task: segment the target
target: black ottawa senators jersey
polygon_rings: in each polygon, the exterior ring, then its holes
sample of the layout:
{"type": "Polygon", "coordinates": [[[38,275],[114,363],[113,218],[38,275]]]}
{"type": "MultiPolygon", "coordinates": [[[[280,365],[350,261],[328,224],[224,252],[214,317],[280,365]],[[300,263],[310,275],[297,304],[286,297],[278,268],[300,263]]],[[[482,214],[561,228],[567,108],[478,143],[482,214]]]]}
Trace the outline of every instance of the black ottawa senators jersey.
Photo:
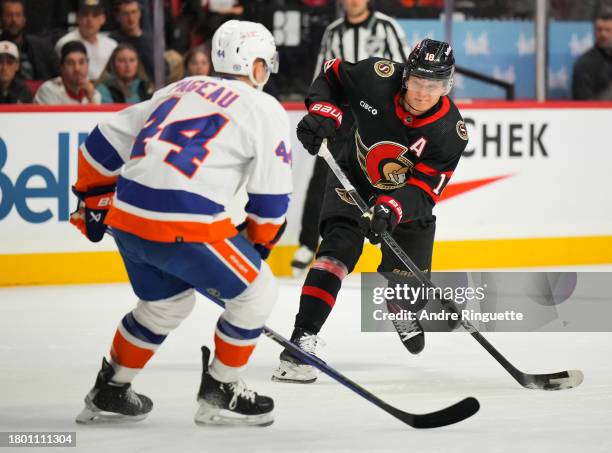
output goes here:
{"type": "Polygon", "coordinates": [[[343,108],[349,107],[354,115],[356,128],[354,139],[344,150],[343,160],[349,165],[349,177],[363,195],[369,198],[377,194],[386,194],[399,201],[403,209],[403,220],[409,220],[429,214],[448,182],[467,144],[466,127],[458,110],[448,96],[441,97],[438,103],[422,116],[413,116],[401,106],[400,101],[404,65],[379,58],[371,58],[352,64],[336,59],[325,62],[323,71],[313,83],[306,102],[309,107],[318,103],[329,104],[343,108]]]}

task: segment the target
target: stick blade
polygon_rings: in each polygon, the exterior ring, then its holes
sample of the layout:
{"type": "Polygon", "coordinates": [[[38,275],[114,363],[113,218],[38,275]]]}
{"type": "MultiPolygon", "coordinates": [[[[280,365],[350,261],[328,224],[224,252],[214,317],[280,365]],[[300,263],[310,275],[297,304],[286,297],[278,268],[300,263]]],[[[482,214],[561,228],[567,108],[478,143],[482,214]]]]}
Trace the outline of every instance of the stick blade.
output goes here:
{"type": "Polygon", "coordinates": [[[480,405],[477,399],[469,397],[455,404],[435,412],[423,414],[411,414],[400,411],[396,409],[397,413],[392,413],[405,423],[415,428],[424,429],[441,427],[457,423],[466,419],[478,412],[480,405]]]}
{"type": "Polygon", "coordinates": [[[570,370],[561,372],[546,374],[541,374],[525,375],[524,379],[520,382],[523,387],[530,389],[534,389],[550,391],[563,390],[573,388],[578,386],[584,381],[584,374],[579,370],[570,370]]]}

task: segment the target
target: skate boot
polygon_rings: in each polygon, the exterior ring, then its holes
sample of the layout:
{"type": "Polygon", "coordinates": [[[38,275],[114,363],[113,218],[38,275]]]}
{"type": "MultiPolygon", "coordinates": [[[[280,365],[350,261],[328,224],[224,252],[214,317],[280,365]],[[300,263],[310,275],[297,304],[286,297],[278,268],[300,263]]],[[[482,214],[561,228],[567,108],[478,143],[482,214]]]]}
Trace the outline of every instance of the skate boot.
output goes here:
{"type": "Polygon", "coordinates": [[[138,421],[143,420],[153,408],[153,402],[148,397],[136,393],[131,387],[130,383],[121,384],[112,382],[115,371],[105,358],[103,358],[102,367],[97,376],[94,388],[85,396],[85,407],[77,417],[75,422],[83,424],[110,423],[118,423],[138,421]]]}
{"type": "MultiPolygon", "coordinates": [[[[280,356],[280,363],[278,367],[274,372],[271,379],[278,382],[299,383],[306,384],[315,382],[319,371],[314,367],[303,362],[299,359],[293,356],[289,350],[284,349],[280,356]]],[[[318,345],[325,345],[320,338],[308,331],[300,328],[295,328],[290,341],[306,352],[315,355],[315,350],[318,345]]]]}
{"type": "MultiPolygon", "coordinates": [[[[425,338],[423,329],[418,320],[399,320],[395,319],[391,321],[395,328],[399,336],[402,343],[408,351],[415,355],[420,353],[424,349],[425,343],[425,338]]],[[[389,313],[398,313],[402,310],[398,304],[388,301],[387,306],[389,313]]]]}
{"type": "Polygon", "coordinates": [[[228,383],[219,382],[208,373],[208,364],[211,350],[202,345],[203,370],[201,383],[197,399],[199,407],[195,416],[195,423],[201,425],[259,426],[270,426],[274,421],[272,412],[275,405],[272,398],[258,394],[248,388],[241,380],[228,383]]]}
{"type": "Polygon", "coordinates": [[[315,256],[315,252],[303,244],[295,253],[293,258],[291,262],[292,272],[294,278],[303,278],[307,272],[315,256]]]}

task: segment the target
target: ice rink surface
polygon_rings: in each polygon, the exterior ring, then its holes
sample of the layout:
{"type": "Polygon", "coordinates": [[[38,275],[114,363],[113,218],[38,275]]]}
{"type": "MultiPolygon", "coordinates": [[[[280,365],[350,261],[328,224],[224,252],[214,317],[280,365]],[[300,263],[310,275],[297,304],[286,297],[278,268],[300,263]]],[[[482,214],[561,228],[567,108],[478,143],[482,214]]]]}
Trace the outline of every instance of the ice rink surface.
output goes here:
{"type": "MultiPolygon", "coordinates": [[[[73,420],[83,406],[83,397],[93,384],[102,356],[107,352],[118,322],[134,306],[135,298],[127,284],[76,286],[0,288],[0,431],[77,431],[77,451],[96,452],[405,452],[612,452],[612,333],[488,333],[487,338],[523,371],[549,372],[575,368],[583,370],[586,381],[578,388],[554,393],[523,389],[466,333],[428,334],[425,351],[419,356],[411,356],[400,343],[395,333],[360,333],[359,277],[351,277],[345,284],[331,317],[321,333],[327,345],[319,355],[333,367],[391,404],[410,412],[434,411],[470,395],[479,398],[482,410],[469,420],[449,427],[423,431],[408,427],[324,375],[312,386],[271,383],[270,374],[278,363],[279,345],[262,337],[244,377],[250,388],[275,398],[275,424],[266,428],[202,428],[193,423],[201,369],[199,345],[212,343],[214,326],[221,309],[200,296],[193,314],[171,334],[143,372],[134,381],[134,389],[151,397],[156,407],[145,421],[129,425],[77,426],[73,420]]],[[[280,298],[268,325],[286,336],[290,334],[301,288],[296,280],[280,280],[280,298]]]]}

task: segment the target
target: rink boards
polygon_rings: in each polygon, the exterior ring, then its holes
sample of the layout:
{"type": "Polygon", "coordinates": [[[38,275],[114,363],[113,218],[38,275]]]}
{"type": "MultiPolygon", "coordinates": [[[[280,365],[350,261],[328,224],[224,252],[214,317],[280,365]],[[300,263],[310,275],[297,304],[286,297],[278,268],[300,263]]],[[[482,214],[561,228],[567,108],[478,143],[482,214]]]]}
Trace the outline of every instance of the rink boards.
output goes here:
{"type": "MultiPolygon", "coordinates": [[[[514,103],[460,104],[469,136],[466,152],[435,210],[438,219],[433,269],[498,268],[612,263],[612,184],[609,177],[612,160],[607,128],[612,124],[612,103],[539,103],[514,103]]],[[[0,227],[2,234],[0,245],[0,285],[126,281],[126,277],[112,241],[107,239],[98,244],[89,243],[67,221],[77,202],[69,189],[76,176],[76,160],[78,144],[101,118],[117,110],[121,106],[83,107],[53,107],[16,106],[0,108],[0,227]]],[[[277,275],[286,275],[290,272],[289,263],[297,242],[304,194],[314,161],[293,137],[295,195],[289,208],[287,233],[268,261],[277,275]]],[[[369,245],[357,270],[375,270],[379,257],[379,251],[369,245]]],[[[240,220],[246,197],[242,193],[231,208],[232,217],[240,220]]],[[[294,125],[304,113],[302,106],[287,104],[287,109],[294,125]]]]}

